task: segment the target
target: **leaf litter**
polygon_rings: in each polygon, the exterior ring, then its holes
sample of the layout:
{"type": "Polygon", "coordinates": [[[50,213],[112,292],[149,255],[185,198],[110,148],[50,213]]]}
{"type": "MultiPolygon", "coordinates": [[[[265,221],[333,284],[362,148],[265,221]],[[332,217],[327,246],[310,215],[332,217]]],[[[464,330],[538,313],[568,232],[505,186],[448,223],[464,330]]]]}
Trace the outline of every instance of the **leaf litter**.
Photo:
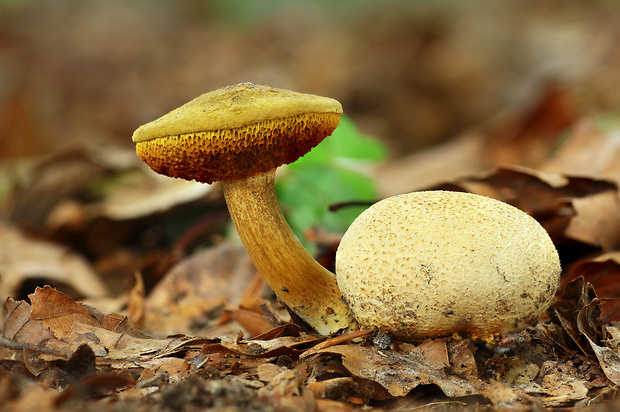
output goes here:
{"type": "MultiPolygon", "coordinates": [[[[157,281],[134,272],[123,299],[116,306],[127,313],[105,312],[51,287],[40,287],[23,299],[6,299],[0,378],[4,383],[1,402],[14,410],[29,409],[34,401],[29,394],[36,390],[38,407],[76,408],[82,403],[95,402],[104,410],[120,404],[147,404],[168,411],[182,404],[197,407],[230,407],[272,410],[348,410],[363,405],[383,409],[437,405],[453,408],[508,407],[519,409],[582,406],[613,398],[620,379],[620,304],[617,278],[620,274],[617,182],[607,166],[601,173],[591,170],[575,176],[550,167],[501,166],[486,172],[452,180],[434,187],[480,193],[511,203],[535,216],[550,232],[562,256],[565,269],[560,292],[546,317],[525,331],[505,337],[496,346],[449,337],[416,343],[382,342],[370,329],[332,337],[314,336],[286,312],[263,283],[240,245],[215,239],[211,247],[192,253],[184,250],[157,281]]],[[[85,263],[73,276],[65,265],[55,271],[65,274],[69,292],[83,290],[79,299],[98,296],[106,288],[85,263]],[[80,286],[92,278],[95,286],[80,286]]],[[[12,255],[11,265],[41,259],[47,252],[37,252],[38,241],[17,237],[24,244],[12,255]],[[24,250],[35,254],[29,259],[20,258],[24,250]]],[[[30,276],[41,277],[42,272],[8,269],[2,270],[22,282],[30,276]]],[[[153,210],[124,219],[128,225],[156,214],[153,210]]],[[[16,227],[2,226],[4,236],[18,236],[16,227]]],[[[72,256],[67,254],[52,258],[66,263],[72,256]]],[[[91,255],[104,259],[108,249],[91,255]]],[[[88,224],[73,227],[79,234],[88,224]]],[[[102,219],[92,214],[87,219],[102,219]]]]}
{"type": "MultiPolygon", "coordinates": [[[[393,341],[370,329],[329,337],[316,336],[278,303],[239,244],[222,237],[226,217],[220,190],[155,178],[128,154],[108,158],[95,148],[81,149],[51,157],[33,170],[38,185],[17,187],[10,197],[8,218],[0,227],[0,295],[6,299],[0,350],[0,409],[17,411],[39,409],[96,410],[141,409],[161,411],[202,409],[347,411],[359,408],[378,410],[466,409],[475,410],[613,407],[620,378],[620,232],[618,133],[601,131],[589,119],[581,119],[561,90],[550,87],[532,109],[512,123],[485,131],[470,131],[439,149],[433,148],[398,163],[397,175],[414,177],[404,183],[412,187],[466,191],[495,197],[530,213],[548,230],[560,253],[564,269],[560,290],[547,314],[536,324],[519,333],[507,335],[494,345],[447,336],[413,344],[393,341]],[[419,169],[454,158],[439,174],[419,169]],[[183,228],[179,233],[169,233],[170,221],[183,228]],[[72,167],[58,168],[70,160],[72,167]]],[[[327,267],[333,265],[334,236],[315,229],[312,241],[324,246],[318,259],[327,267]]]]}

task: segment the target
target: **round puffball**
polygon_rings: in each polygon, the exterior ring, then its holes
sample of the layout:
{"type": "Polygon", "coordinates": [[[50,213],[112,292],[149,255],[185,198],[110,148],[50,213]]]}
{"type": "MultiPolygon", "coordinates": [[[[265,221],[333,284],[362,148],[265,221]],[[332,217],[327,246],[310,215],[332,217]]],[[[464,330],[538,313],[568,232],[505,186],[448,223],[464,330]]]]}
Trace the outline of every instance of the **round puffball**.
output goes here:
{"type": "Polygon", "coordinates": [[[339,287],[360,327],[376,328],[400,340],[417,341],[426,338],[460,334],[479,340],[490,340],[499,335],[521,330],[538,320],[549,306],[558,288],[561,269],[558,253],[546,230],[533,217],[510,205],[481,195],[444,191],[424,191],[395,196],[376,203],[358,217],[343,236],[336,255],[336,272],[339,287]]]}

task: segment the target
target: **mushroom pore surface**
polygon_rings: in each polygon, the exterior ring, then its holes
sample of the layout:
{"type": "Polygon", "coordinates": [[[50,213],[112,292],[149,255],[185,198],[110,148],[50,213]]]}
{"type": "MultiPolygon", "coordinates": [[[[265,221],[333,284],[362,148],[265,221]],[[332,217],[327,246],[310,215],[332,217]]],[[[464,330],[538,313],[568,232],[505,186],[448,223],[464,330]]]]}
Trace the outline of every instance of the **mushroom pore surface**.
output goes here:
{"type": "Polygon", "coordinates": [[[136,143],[137,155],[156,172],[164,175],[207,183],[239,179],[265,172],[284,164],[292,163],[322,141],[327,136],[331,134],[338,124],[340,115],[328,113],[301,115],[262,122],[235,129],[228,129],[163,137],[136,143]]]}
{"type": "Polygon", "coordinates": [[[545,229],[532,217],[514,207],[494,199],[467,193],[440,191],[427,191],[396,196],[376,203],[357,218],[344,235],[336,255],[336,271],[338,284],[355,318],[362,327],[375,327],[399,339],[412,341],[458,333],[477,339],[491,339],[495,336],[521,330],[533,323],[546,311],[557,290],[561,268],[557,251],[545,229]]]}
{"type": "Polygon", "coordinates": [[[330,98],[248,83],[242,83],[206,93],[159,118],[137,129],[131,139],[135,142],[137,155],[155,171],[160,174],[208,183],[240,179],[269,171],[281,165],[294,162],[332,133],[339,123],[342,107],[338,101],[330,98]]]}

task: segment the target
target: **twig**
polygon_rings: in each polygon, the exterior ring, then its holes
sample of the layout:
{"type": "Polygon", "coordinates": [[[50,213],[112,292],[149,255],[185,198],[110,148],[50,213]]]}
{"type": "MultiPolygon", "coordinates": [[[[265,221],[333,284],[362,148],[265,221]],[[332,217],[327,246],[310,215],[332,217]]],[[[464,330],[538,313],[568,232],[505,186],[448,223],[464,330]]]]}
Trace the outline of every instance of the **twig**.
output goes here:
{"type": "Polygon", "coordinates": [[[16,350],[26,350],[31,351],[62,357],[63,359],[67,359],[67,355],[63,353],[56,350],[43,347],[30,345],[31,344],[13,342],[13,341],[7,339],[0,335],[0,345],[9,349],[16,350]]]}

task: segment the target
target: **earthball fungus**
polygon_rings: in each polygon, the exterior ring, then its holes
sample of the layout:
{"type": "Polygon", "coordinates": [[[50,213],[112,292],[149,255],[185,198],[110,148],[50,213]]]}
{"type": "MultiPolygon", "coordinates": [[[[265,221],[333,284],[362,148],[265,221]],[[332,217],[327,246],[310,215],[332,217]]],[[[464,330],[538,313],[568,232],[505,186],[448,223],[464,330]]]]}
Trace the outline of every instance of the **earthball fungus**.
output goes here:
{"type": "Polygon", "coordinates": [[[466,193],[442,191],[426,191],[400,195],[380,201],[361,214],[346,232],[337,251],[336,268],[338,284],[354,316],[361,327],[373,327],[401,340],[414,341],[429,337],[463,334],[476,339],[491,340],[497,335],[519,331],[536,321],[548,308],[558,287],[561,269],[558,254],[547,232],[535,219],[517,208],[488,197],[466,193]]]}
{"type": "Polygon", "coordinates": [[[306,153],[332,133],[338,124],[342,110],[340,103],[334,99],[248,83],[243,83],[204,94],[152,122],[138,128],[133,134],[137,155],[155,171],[162,174],[206,183],[221,182],[227,205],[238,233],[253,262],[268,284],[284,304],[321,334],[329,334],[348,327],[352,320],[337,286],[335,275],[323,267],[306,251],[292,232],[282,214],[277,201],[274,182],[275,170],[278,166],[292,162],[306,153]]]}

